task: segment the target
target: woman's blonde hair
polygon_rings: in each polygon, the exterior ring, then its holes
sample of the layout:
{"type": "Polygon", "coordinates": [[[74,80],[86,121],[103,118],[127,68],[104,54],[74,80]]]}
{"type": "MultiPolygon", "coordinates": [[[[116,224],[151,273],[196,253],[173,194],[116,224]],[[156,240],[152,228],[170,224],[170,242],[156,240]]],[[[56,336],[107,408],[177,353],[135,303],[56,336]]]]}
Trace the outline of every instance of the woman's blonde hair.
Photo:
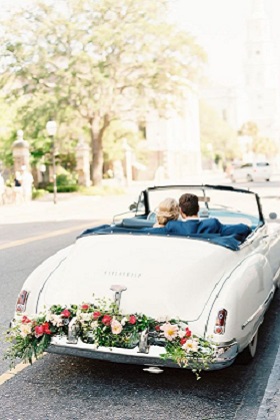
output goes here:
{"type": "Polygon", "coordinates": [[[173,220],[177,220],[179,216],[179,207],[178,203],[175,199],[171,198],[167,198],[161,202],[156,210],[157,222],[160,225],[165,225],[168,221],[173,220]]]}

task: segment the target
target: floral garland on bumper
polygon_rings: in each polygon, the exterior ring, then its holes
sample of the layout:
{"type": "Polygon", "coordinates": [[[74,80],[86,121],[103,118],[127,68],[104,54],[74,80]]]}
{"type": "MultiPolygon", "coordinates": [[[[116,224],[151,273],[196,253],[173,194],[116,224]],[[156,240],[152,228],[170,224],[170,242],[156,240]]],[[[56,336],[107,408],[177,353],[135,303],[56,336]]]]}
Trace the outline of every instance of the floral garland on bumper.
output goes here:
{"type": "Polygon", "coordinates": [[[144,331],[148,331],[148,345],[158,345],[164,348],[161,358],[171,360],[181,367],[189,367],[199,379],[199,372],[208,368],[215,356],[214,346],[208,341],[192,334],[186,322],[174,319],[166,320],[156,320],[142,314],[136,314],[123,315],[115,303],[108,304],[105,300],[98,300],[96,304],[85,303],[80,305],[73,305],[67,306],[54,305],[48,310],[34,316],[29,316],[25,314],[17,315],[13,321],[13,325],[7,332],[7,339],[11,344],[5,355],[5,359],[10,359],[12,367],[17,359],[32,363],[32,359],[41,356],[50,344],[52,336],[67,336],[70,321],[76,316],[76,337],[86,343],[93,344],[95,349],[101,346],[107,347],[134,348],[139,344],[140,334],[144,331]]]}

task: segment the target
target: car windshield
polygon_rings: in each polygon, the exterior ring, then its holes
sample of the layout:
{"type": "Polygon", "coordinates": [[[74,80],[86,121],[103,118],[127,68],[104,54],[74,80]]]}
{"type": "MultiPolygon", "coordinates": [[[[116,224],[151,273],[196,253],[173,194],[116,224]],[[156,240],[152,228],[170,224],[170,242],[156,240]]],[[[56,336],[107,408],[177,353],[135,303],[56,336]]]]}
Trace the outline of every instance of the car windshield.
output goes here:
{"type": "MultiPolygon", "coordinates": [[[[228,214],[231,218],[234,213],[240,214],[240,217],[248,215],[251,221],[253,220],[256,225],[260,220],[260,215],[256,195],[245,190],[239,190],[231,188],[227,189],[225,188],[221,189],[205,187],[206,186],[200,187],[196,186],[192,187],[172,187],[162,187],[148,188],[148,201],[146,211],[151,212],[155,211],[161,201],[168,197],[174,198],[178,200],[181,195],[188,192],[199,196],[200,213],[207,212],[214,216],[217,214],[223,214],[224,220],[228,214]]],[[[140,198],[137,213],[143,212],[144,208],[144,198],[143,194],[140,198]]]]}

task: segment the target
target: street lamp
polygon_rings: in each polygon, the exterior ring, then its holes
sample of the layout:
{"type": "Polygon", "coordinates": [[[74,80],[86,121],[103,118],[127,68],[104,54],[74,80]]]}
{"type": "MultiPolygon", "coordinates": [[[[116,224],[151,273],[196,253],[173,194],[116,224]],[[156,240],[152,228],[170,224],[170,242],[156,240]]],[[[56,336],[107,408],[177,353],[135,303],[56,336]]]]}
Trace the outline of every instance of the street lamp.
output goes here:
{"type": "Polygon", "coordinates": [[[57,192],[56,173],[55,154],[55,136],[57,129],[57,125],[55,121],[53,120],[49,120],[46,125],[46,129],[48,134],[52,140],[52,158],[53,178],[53,203],[56,204],[57,202],[57,192]]]}

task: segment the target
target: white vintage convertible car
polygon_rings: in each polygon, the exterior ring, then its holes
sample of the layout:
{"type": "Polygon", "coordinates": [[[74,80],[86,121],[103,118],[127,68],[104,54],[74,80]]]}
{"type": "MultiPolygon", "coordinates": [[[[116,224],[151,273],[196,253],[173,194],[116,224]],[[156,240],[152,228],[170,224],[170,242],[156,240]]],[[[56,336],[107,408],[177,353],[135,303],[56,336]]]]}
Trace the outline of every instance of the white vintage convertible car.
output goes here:
{"type": "Polygon", "coordinates": [[[49,352],[117,362],[138,364],[150,367],[185,367],[193,369],[220,369],[231,365],[241,351],[249,359],[254,357],[257,346],[258,331],[270,303],[279,284],[280,264],[280,226],[275,220],[276,214],[271,214],[271,220],[265,222],[258,194],[228,186],[198,185],[177,185],[150,187],[140,193],[138,201],[131,205],[130,212],[114,217],[113,223],[89,229],[81,234],[74,244],[62,250],[42,263],[27,279],[18,298],[13,326],[25,338],[36,339],[38,344],[43,339],[49,352]],[[200,222],[216,217],[227,229],[223,232],[183,235],[166,233],[162,230],[153,228],[156,206],[166,197],[179,198],[185,191],[198,195],[200,203],[200,222]],[[241,237],[234,229],[242,224],[250,228],[247,237],[241,237]]]}

